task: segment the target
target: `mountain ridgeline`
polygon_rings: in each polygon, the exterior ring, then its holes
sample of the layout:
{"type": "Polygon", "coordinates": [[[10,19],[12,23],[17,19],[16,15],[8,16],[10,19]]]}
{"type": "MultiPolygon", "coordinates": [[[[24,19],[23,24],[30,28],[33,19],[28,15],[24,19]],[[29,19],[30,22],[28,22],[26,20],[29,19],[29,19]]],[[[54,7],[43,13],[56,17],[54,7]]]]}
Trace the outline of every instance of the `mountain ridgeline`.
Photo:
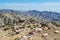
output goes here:
{"type": "Polygon", "coordinates": [[[46,11],[40,11],[34,10],[24,11],[20,11],[7,9],[1,9],[0,12],[0,14],[3,13],[1,14],[5,13],[16,14],[14,15],[22,14],[26,16],[36,17],[36,18],[49,20],[56,21],[60,21],[60,13],[56,12],[46,11]]]}
{"type": "Polygon", "coordinates": [[[60,13],[56,12],[46,11],[41,11],[33,10],[29,10],[31,11],[27,11],[27,12],[23,14],[28,15],[35,17],[47,20],[56,21],[60,21],[60,13]]]}

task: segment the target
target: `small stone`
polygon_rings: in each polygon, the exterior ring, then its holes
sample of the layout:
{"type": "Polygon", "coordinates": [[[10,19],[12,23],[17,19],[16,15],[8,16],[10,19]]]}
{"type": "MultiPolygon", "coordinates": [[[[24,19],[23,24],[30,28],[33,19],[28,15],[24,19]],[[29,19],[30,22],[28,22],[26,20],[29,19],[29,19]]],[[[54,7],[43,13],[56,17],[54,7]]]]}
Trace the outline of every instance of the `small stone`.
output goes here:
{"type": "Polygon", "coordinates": [[[19,32],[19,30],[14,30],[17,32],[19,32]]]}
{"type": "Polygon", "coordinates": [[[44,37],[48,36],[48,33],[46,33],[41,36],[44,37]]]}
{"type": "Polygon", "coordinates": [[[3,35],[1,35],[4,37],[7,37],[3,35]]]}
{"type": "Polygon", "coordinates": [[[30,37],[32,36],[28,36],[28,39],[32,38],[30,37]]]}
{"type": "Polygon", "coordinates": [[[37,26],[39,27],[43,26],[41,25],[37,26]]]}
{"type": "Polygon", "coordinates": [[[41,28],[36,28],[35,31],[36,31],[40,32],[44,30],[41,28]]]}
{"type": "Polygon", "coordinates": [[[40,30],[38,31],[43,31],[43,29],[41,28],[37,28],[40,30]]]}
{"type": "Polygon", "coordinates": [[[24,35],[23,38],[27,38],[28,37],[24,35]]]}
{"type": "Polygon", "coordinates": [[[56,29],[55,33],[59,33],[58,29],[57,31],[56,29]]]}
{"type": "Polygon", "coordinates": [[[27,36],[30,38],[32,36],[27,36]]]}
{"type": "Polygon", "coordinates": [[[44,27],[46,28],[42,28],[47,31],[48,29],[48,27],[44,27]]]}

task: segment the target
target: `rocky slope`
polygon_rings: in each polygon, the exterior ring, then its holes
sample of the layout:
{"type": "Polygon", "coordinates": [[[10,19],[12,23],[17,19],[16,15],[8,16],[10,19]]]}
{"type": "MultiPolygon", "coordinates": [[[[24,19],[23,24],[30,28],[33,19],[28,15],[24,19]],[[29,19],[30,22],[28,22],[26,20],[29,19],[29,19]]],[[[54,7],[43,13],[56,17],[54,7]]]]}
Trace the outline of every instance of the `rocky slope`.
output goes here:
{"type": "Polygon", "coordinates": [[[59,14],[60,16],[60,14],[55,12],[48,12],[46,11],[42,12],[34,10],[30,11],[32,10],[24,12],[22,11],[23,12],[14,10],[10,10],[2,9],[4,10],[0,10],[0,40],[60,40],[60,21],[59,23],[60,19],[59,14]],[[44,21],[43,18],[45,19],[49,19],[46,21],[44,21]],[[53,19],[54,19],[53,21],[49,21],[53,19]],[[52,22],[54,21],[59,21],[57,22],[52,22]],[[41,19],[40,17],[41,15],[41,19]],[[54,15],[54,16],[53,17],[53,15],[54,15]],[[40,19],[39,20],[39,18],[40,18],[40,19]],[[55,20],[56,19],[58,20],[55,20]]]}
{"type": "Polygon", "coordinates": [[[56,12],[48,11],[40,11],[34,10],[24,11],[20,11],[8,9],[2,9],[1,8],[0,13],[7,13],[14,14],[18,15],[16,14],[21,14],[27,16],[28,16],[32,17],[30,16],[35,17],[41,19],[54,21],[60,21],[60,13],[56,12]]]}

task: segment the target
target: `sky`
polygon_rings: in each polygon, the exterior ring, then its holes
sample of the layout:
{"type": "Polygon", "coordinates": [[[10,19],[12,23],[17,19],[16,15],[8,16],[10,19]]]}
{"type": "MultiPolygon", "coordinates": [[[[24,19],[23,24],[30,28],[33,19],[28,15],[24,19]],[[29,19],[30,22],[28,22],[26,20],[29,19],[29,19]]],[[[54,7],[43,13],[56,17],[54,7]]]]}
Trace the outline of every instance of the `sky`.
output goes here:
{"type": "Polygon", "coordinates": [[[57,11],[55,12],[60,12],[60,0],[0,0],[0,9],[7,9],[20,10],[33,10],[46,11],[55,11],[53,12],[57,11]]]}

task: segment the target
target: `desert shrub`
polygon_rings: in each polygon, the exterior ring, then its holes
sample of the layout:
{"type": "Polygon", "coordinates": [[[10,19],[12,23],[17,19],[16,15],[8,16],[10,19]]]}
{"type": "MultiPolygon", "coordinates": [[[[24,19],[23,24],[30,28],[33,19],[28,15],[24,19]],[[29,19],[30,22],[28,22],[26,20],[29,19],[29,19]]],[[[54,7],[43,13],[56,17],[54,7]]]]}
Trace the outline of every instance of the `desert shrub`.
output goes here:
{"type": "Polygon", "coordinates": [[[26,27],[31,28],[30,24],[29,26],[26,27]]]}
{"type": "Polygon", "coordinates": [[[46,24],[42,24],[42,26],[48,26],[46,24]]]}
{"type": "Polygon", "coordinates": [[[16,34],[19,34],[19,32],[16,32],[16,34]]]}
{"type": "Polygon", "coordinates": [[[17,22],[14,18],[13,20],[13,24],[15,24],[17,22]]]}
{"type": "Polygon", "coordinates": [[[19,27],[19,29],[24,29],[26,27],[19,27]]]}
{"type": "Polygon", "coordinates": [[[4,17],[4,24],[8,24],[8,22],[7,17],[4,17]]]}
{"type": "Polygon", "coordinates": [[[30,30],[29,35],[33,35],[34,34],[32,30],[31,32],[30,30]]]}
{"type": "Polygon", "coordinates": [[[15,40],[19,40],[19,38],[15,38],[15,40]]]}
{"type": "Polygon", "coordinates": [[[4,28],[4,31],[8,30],[10,28],[4,28]]]}
{"type": "Polygon", "coordinates": [[[4,17],[4,24],[7,25],[11,24],[11,19],[6,17],[4,17]]]}
{"type": "Polygon", "coordinates": [[[21,17],[17,17],[17,18],[21,24],[22,23],[26,21],[19,18],[21,17]]]}
{"type": "Polygon", "coordinates": [[[30,19],[29,18],[29,22],[31,22],[31,23],[35,21],[36,20],[30,19]]]}
{"type": "Polygon", "coordinates": [[[2,13],[0,13],[0,18],[3,18],[4,17],[2,13]]]}
{"type": "Polygon", "coordinates": [[[12,24],[11,19],[8,18],[8,23],[9,25],[12,24]]]}
{"type": "Polygon", "coordinates": [[[25,22],[25,20],[19,20],[20,24],[21,23],[25,22]]]}
{"type": "Polygon", "coordinates": [[[16,28],[17,31],[19,28],[16,28]]]}
{"type": "Polygon", "coordinates": [[[39,24],[41,24],[41,27],[46,26],[47,28],[47,24],[43,22],[39,24]]]}
{"type": "Polygon", "coordinates": [[[5,25],[1,25],[3,26],[0,26],[0,28],[3,27],[5,27],[5,25]]]}

